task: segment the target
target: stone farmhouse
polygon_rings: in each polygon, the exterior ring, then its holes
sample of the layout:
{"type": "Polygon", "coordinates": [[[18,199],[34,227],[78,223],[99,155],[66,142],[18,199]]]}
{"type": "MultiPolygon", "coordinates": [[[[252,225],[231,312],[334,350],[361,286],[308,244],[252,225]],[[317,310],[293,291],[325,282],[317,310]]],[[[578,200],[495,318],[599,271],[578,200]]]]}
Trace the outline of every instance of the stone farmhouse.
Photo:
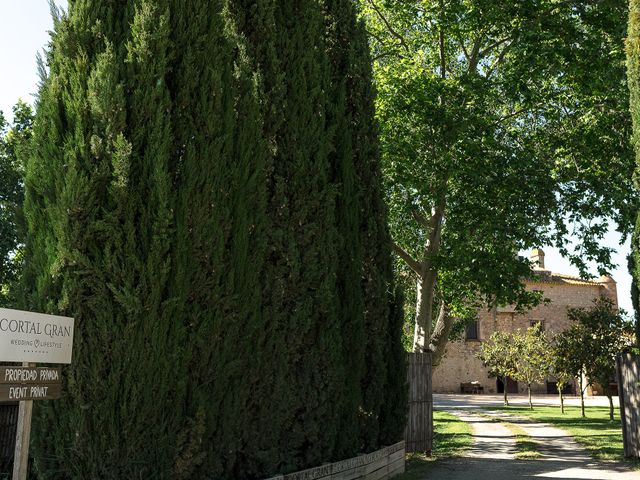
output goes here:
{"type": "MultiPolygon", "coordinates": [[[[571,325],[567,315],[567,307],[591,307],[594,299],[603,295],[608,297],[617,305],[617,297],[616,282],[610,276],[603,276],[596,280],[584,280],[577,277],[552,272],[545,269],[544,252],[540,249],[534,249],[531,255],[531,261],[538,264],[534,269],[538,278],[524,282],[527,288],[533,291],[541,291],[550,302],[538,306],[524,314],[516,312],[513,307],[499,307],[490,311],[484,310],[478,313],[477,321],[467,327],[464,340],[449,343],[447,352],[440,365],[433,370],[433,393],[461,393],[461,383],[478,382],[485,393],[503,393],[505,387],[501,381],[488,376],[488,371],[477,357],[481,343],[486,340],[496,331],[514,331],[518,329],[524,330],[538,322],[550,337],[571,325]]],[[[557,393],[553,378],[549,378],[545,384],[535,385],[531,390],[536,393],[557,393]]],[[[519,385],[516,381],[509,379],[507,383],[508,393],[526,393],[526,385],[519,385]]],[[[568,388],[573,393],[573,384],[568,388]]]]}

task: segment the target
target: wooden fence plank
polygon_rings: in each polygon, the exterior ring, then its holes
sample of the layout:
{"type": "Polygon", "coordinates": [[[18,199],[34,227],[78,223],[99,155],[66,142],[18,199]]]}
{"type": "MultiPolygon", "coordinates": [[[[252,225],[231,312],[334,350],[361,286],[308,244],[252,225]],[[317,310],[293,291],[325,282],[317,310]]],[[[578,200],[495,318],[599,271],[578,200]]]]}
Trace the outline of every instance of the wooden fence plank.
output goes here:
{"type": "Polygon", "coordinates": [[[626,457],[640,457],[640,356],[629,354],[621,354],[616,357],[621,420],[623,433],[624,451],[626,457]]]}
{"type": "Polygon", "coordinates": [[[431,375],[431,353],[408,353],[408,371],[407,375],[409,390],[409,405],[407,423],[405,434],[406,451],[410,453],[417,452],[430,452],[432,448],[433,426],[433,409],[431,375]]]}
{"type": "Polygon", "coordinates": [[[362,479],[365,480],[377,480],[386,479],[388,472],[386,464],[384,467],[374,471],[366,474],[362,479]]]}
{"type": "Polygon", "coordinates": [[[404,472],[405,452],[405,442],[403,441],[371,453],[362,455],[338,462],[283,475],[277,475],[267,480],[377,480],[390,479],[404,472]]]}

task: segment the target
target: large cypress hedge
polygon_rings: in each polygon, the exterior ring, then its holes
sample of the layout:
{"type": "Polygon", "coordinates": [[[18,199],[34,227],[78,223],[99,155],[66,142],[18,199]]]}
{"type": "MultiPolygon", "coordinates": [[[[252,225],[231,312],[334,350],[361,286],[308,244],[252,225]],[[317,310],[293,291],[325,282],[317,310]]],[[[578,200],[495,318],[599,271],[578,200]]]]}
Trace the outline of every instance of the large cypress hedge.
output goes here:
{"type": "MultiPolygon", "coordinates": [[[[627,78],[630,94],[630,107],[633,126],[633,136],[632,140],[636,154],[636,186],[640,188],[637,175],[640,170],[640,0],[629,0],[629,20],[626,44],[627,64],[627,78]]],[[[638,304],[638,285],[640,285],[640,213],[639,211],[634,232],[631,239],[632,258],[629,259],[629,269],[633,279],[631,291],[636,322],[636,342],[640,347],[640,308],[638,304]]]]}
{"type": "Polygon", "coordinates": [[[39,478],[209,478],[250,479],[299,469],[342,458],[398,440],[404,423],[404,367],[394,298],[385,205],[381,202],[377,139],[366,37],[350,0],[134,0],[114,2],[76,0],[56,22],[47,61],[49,72],[40,90],[32,149],[28,149],[25,212],[29,229],[25,275],[25,308],[75,316],[74,363],[65,370],[64,399],[37,405],[33,449],[39,478]]]}

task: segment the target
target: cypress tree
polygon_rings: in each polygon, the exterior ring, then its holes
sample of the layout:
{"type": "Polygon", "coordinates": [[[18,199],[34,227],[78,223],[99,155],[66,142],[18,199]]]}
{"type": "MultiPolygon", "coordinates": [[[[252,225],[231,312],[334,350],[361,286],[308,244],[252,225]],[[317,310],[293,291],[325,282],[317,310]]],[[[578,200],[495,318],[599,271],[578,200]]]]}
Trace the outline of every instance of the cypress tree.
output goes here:
{"type": "Polygon", "coordinates": [[[229,10],[239,35],[246,43],[248,52],[260,77],[264,122],[264,133],[272,152],[268,167],[268,250],[263,279],[263,311],[265,328],[258,340],[262,348],[256,351],[256,383],[253,428],[264,435],[254,437],[248,451],[263,451],[261,470],[286,472],[321,463],[333,457],[337,433],[337,421],[344,394],[344,367],[342,363],[342,338],[336,282],[337,268],[336,250],[338,235],[335,217],[335,189],[331,181],[330,161],[331,137],[327,120],[329,81],[328,63],[323,47],[324,27],[322,13],[316,1],[263,1],[229,0],[229,10]]]}
{"type": "Polygon", "coordinates": [[[188,478],[204,466],[221,475],[231,438],[238,431],[228,419],[240,416],[245,405],[226,406],[223,402],[248,400],[239,389],[242,365],[233,364],[241,343],[260,307],[258,276],[262,256],[260,215],[264,213],[263,162],[266,149],[259,137],[259,119],[251,71],[247,72],[234,45],[225,41],[221,2],[189,1],[189,17],[170,13],[183,11],[184,3],[135,1],[112,4],[71,2],[68,16],[58,19],[48,59],[50,72],[40,92],[33,155],[28,161],[26,208],[31,236],[25,285],[32,287],[24,305],[32,309],[72,315],[77,320],[73,365],[66,371],[63,400],[39,405],[33,449],[41,478],[188,478]],[[219,429],[225,442],[212,449],[209,443],[219,429]]]}
{"type": "MultiPolygon", "coordinates": [[[[637,174],[640,170],[640,2],[636,0],[629,0],[629,19],[626,49],[627,57],[627,78],[630,94],[630,107],[633,126],[633,135],[632,140],[636,154],[636,187],[637,185],[637,174]]],[[[640,333],[640,314],[637,303],[637,287],[640,283],[640,213],[639,211],[634,232],[631,239],[632,256],[629,260],[629,269],[633,279],[632,296],[636,320],[636,334],[640,333]]],[[[640,337],[637,341],[640,346],[640,337]]]]}
{"type": "Polygon", "coordinates": [[[170,95],[164,79],[169,56],[168,4],[161,2],[112,3],[78,2],[70,4],[70,15],[58,20],[49,59],[50,74],[40,93],[35,129],[34,154],[27,164],[27,212],[31,237],[28,268],[35,290],[27,301],[30,308],[75,316],[76,324],[73,365],[66,371],[63,400],[40,405],[34,440],[36,466],[41,478],[123,478],[141,476],[158,477],[171,469],[176,453],[174,436],[185,427],[182,408],[184,388],[172,379],[181,377],[182,349],[186,337],[183,324],[175,321],[173,301],[168,297],[172,218],[170,157],[172,145],[170,95]]]}
{"type": "Polygon", "coordinates": [[[41,88],[27,169],[25,210],[29,229],[24,307],[76,317],[74,363],[65,370],[64,399],[38,406],[33,445],[40,478],[262,478],[344,458],[398,439],[403,416],[387,402],[402,402],[404,369],[396,354],[400,336],[397,303],[393,303],[391,265],[385,206],[382,202],[370,68],[365,33],[349,0],[153,0],[132,0],[113,3],[76,0],[56,23],[48,58],[49,73],[41,88]]]}
{"type": "Polygon", "coordinates": [[[344,414],[336,456],[353,454],[354,445],[359,445],[360,450],[372,450],[381,445],[382,431],[403,432],[404,416],[392,419],[389,415],[382,417],[382,409],[390,398],[402,398],[404,389],[404,354],[399,356],[401,327],[394,323],[394,313],[389,311],[394,299],[392,280],[393,275],[390,252],[390,239],[386,224],[387,214],[382,195],[377,125],[374,120],[374,92],[371,81],[372,75],[366,30],[358,20],[355,4],[347,0],[325,0],[326,40],[331,69],[332,102],[329,119],[334,137],[332,155],[333,181],[337,189],[337,222],[340,235],[338,284],[340,293],[340,310],[343,323],[344,361],[347,368],[344,414]],[[392,421],[401,425],[400,431],[381,424],[392,421]],[[387,384],[387,375],[392,376],[391,384],[387,384]],[[359,418],[352,417],[355,411],[359,412],[359,418]],[[400,384],[393,381],[400,377],[400,384]],[[356,411],[352,405],[359,405],[356,411]],[[359,382],[360,388],[353,387],[359,382]]]}
{"type": "Polygon", "coordinates": [[[362,150],[358,143],[353,105],[353,69],[355,61],[352,35],[355,29],[355,17],[352,2],[328,0],[324,2],[325,32],[325,42],[328,57],[331,93],[327,111],[327,121],[332,141],[332,146],[329,155],[331,180],[336,190],[336,227],[338,232],[336,250],[338,255],[337,284],[337,301],[338,315],[341,321],[342,350],[341,354],[345,372],[343,395],[343,403],[338,421],[338,433],[334,456],[341,459],[352,455],[363,448],[361,433],[363,394],[360,384],[365,372],[365,355],[366,337],[364,317],[364,300],[361,282],[363,255],[360,234],[361,211],[360,206],[363,199],[363,192],[356,172],[358,155],[362,150]]]}

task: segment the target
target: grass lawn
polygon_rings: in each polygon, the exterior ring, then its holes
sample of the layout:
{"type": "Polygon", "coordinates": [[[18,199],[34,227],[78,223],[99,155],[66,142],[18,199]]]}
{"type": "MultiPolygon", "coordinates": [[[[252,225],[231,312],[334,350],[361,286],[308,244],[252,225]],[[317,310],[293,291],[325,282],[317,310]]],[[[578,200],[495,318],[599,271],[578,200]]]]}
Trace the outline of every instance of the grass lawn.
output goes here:
{"type": "Polygon", "coordinates": [[[451,414],[436,410],[434,413],[434,429],[433,450],[431,456],[427,456],[423,454],[409,454],[406,466],[406,473],[396,478],[399,480],[415,480],[425,478],[425,474],[428,470],[430,464],[435,460],[457,456],[470,447],[473,441],[472,432],[470,425],[462,421],[457,417],[451,414]]]}
{"type": "Polygon", "coordinates": [[[537,443],[533,441],[523,428],[516,424],[504,422],[503,423],[511,432],[515,437],[515,451],[514,458],[522,460],[533,460],[539,458],[540,454],[537,448],[537,443]]]}
{"type": "Polygon", "coordinates": [[[586,407],[586,418],[581,418],[580,407],[565,406],[565,415],[561,413],[559,407],[545,406],[538,406],[531,410],[527,407],[513,406],[505,407],[492,407],[491,410],[498,410],[519,415],[554,425],[566,431],[570,434],[591,453],[593,457],[602,460],[624,460],[623,444],[619,408],[615,412],[615,420],[610,422],[608,407],[600,407],[590,406],[586,407]]]}
{"type": "Polygon", "coordinates": [[[516,424],[508,422],[502,417],[499,418],[482,412],[475,412],[489,421],[496,423],[499,423],[508,428],[515,439],[515,451],[514,458],[522,460],[533,460],[540,457],[540,453],[537,448],[537,442],[530,437],[523,428],[516,424]]]}

